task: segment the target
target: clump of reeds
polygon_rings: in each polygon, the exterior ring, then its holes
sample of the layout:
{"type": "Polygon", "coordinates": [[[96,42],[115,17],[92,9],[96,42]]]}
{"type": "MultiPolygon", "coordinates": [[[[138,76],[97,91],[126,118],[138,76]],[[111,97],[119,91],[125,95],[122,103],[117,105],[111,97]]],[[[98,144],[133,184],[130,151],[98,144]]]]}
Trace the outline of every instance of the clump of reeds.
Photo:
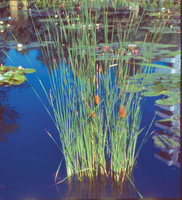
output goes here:
{"type": "MultiPolygon", "coordinates": [[[[141,91],[142,86],[140,82],[131,89],[129,78],[131,70],[135,74],[134,65],[128,55],[123,53],[124,43],[130,44],[135,38],[139,25],[135,28],[135,32],[131,32],[132,26],[134,21],[134,17],[131,12],[128,21],[128,31],[122,34],[122,27],[117,28],[118,34],[115,35],[114,22],[111,29],[109,28],[107,12],[105,6],[103,9],[103,32],[105,44],[100,44],[97,32],[97,20],[90,11],[86,3],[82,8],[81,15],[74,12],[64,18],[58,13],[59,23],[56,24],[53,17],[48,14],[49,21],[44,24],[45,32],[42,36],[37,33],[39,41],[52,41],[49,45],[43,48],[42,52],[45,61],[50,72],[49,77],[51,85],[50,93],[43,87],[53,111],[53,119],[59,133],[61,144],[61,148],[65,160],[68,177],[76,174],[79,179],[86,177],[92,178],[96,176],[111,176],[115,181],[124,180],[125,175],[131,172],[135,163],[141,146],[137,149],[136,147],[139,134],[143,131],[140,126],[142,115],[141,109],[142,101],[141,91]],[[98,53],[98,45],[103,46],[103,53],[98,53]],[[113,45],[117,45],[117,53],[112,48],[113,45]],[[73,23],[75,16],[78,20],[73,23]]],[[[137,78],[141,80],[143,74],[139,73],[137,78]]],[[[95,14],[97,17],[97,9],[95,14]]]]}

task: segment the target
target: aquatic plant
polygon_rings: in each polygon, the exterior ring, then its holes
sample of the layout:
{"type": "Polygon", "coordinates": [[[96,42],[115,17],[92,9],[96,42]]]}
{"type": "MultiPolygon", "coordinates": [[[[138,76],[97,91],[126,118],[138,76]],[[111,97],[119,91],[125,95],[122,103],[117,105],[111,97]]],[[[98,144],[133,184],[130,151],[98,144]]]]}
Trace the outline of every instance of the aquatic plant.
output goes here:
{"type": "MultiPolygon", "coordinates": [[[[124,179],[132,170],[140,151],[148,136],[148,131],[147,131],[138,149],[137,146],[138,137],[143,130],[140,126],[142,115],[141,109],[142,101],[141,91],[144,91],[144,83],[139,81],[145,75],[142,73],[138,73],[135,68],[137,63],[138,66],[147,66],[151,67],[156,65],[150,63],[157,55],[170,53],[159,48],[170,47],[162,44],[150,43],[146,42],[147,34],[144,42],[134,42],[135,36],[139,27],[142,17],[139,18],[139,22],[134,32],[131,31],[134,21],[134,17],[131,11],[126,23],[128,28],[126,33],[121,26],[117,26],[117,32],[122,34],[115,35],[114,23],[109,25],[108,18],[108,14],[105,6],[103,6],[103,24],[99,25],[99,31],[103,34],[102,43],[97,33],[98,29],[98,23],[97,18],[93,16],[88,4],[83,4],[81,10],[81,15],[72,11],[70,15],[65,11],[67,15],[65,20],[55,8],[56,16],[56,20],[48,13],[48,19],[43,20],[45,30],[43,38],[35,28],[39,42],[53,41],[47,46],[42,47],[42,53],[48,68],[50,69],[50,77],[51,89],[49,94],[40,79],[40,81],[53,111],[53,116],[44,104],[56,126],[60,136],[61,146],[56,142],[51,134],[47,132],[63,153],[67,171],[67,178],[76,174],[79,180],[85,177],[92,178],[96,176],[110,176],[117,182],[124,179]],[[129,77],[135,74],[133,86],[129,77]],[[143,61],[135,63],[136,60],[143,61]]],[[[143,67],[139,67],[138,72],[141,72],[143,67]]],[[[96,17],[99,12],[94,9],[96,17]]],[[[60,168],[59,164],[57,174],[60,168]]]]}
{"type": "MultiPolygon", "coordinates": [[[[144,85],[143,91],[142,95],[147,97],[164,95],[162,99],[159,99],[155,101],[157,104],[164,105],[173,105],[179,103],[180,103],[180,85],[181,83],[179,74],[165,74],[165,76],[164,77],[163,73],[150,73],[152,74],[147,74],[143,75],[143,79],[142,81],[144,85]]],[[[136,81],[138,81],[134,76],[129,78],[131,82],[130,85],[135,85],[136,81]]]]}
{"type": "Polygon", "coordinates": [[[32,73],[36,72],[35,71],[35,69],[31,68],[24,68],[21,66],[16,67],[10,66],[5,66],[1,65],[0,68],[0,86],[14,85],[18,85],[23,83],[27,80],[25,74],[32,73]]]}

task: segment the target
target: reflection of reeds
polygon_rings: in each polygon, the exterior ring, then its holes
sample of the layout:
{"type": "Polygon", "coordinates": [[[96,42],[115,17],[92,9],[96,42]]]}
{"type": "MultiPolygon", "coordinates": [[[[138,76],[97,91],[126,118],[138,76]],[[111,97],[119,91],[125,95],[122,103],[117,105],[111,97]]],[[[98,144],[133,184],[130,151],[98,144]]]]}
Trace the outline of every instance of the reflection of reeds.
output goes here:
{"type": "MultiPolygon", "coordinates": [[[[114,182],[109,178],[105,176],[101,178],[97,178],[97,177],[90,179],[84,177],[81,182],[73,178],[70,178],[67,182],[67,191],[66,198],[89,199],[96,199],[115,198],[119,198],[117,197],[124,198],[130,198],[137,197],[137,192],[140,196],[140,194],[137,189],[134,185],[134,181],[133,174],[132,174],[122,183],[114,182]]],[[[58,184],[56,187],[61,196],[60,190],[60,186],[58,184]]]]}
{"type": "MultiPolygon", "coordinates": [[[[131,172],[136,161],[138,154],[136,146],[139,135],[143,129],[140,130],[141,115],[141,97],[139,91],[143,85],[137,84],[131,89],[127,78],[130,74],[131,60],[123,55],[123,42],[131,43],[137,31],[131,35],[131,30],[133,19],[131,14],[128,23],[128,32],[123,36],[118,34],[117,43],[119,46],[117,54],[113,51],[108,54],[109,47],[105,48],[101,55],[105,57],[101,61],[97,51],[98,43],[98,37],[96,31],[97,19],[92,20],[87,7],[82,9],[82,14],[79,18],[79,21],[73,26],[69,21],[76,16],[67,17],[67,25],[64,24],[61,15],[57,14],[60,20],[60,25],[56,25],[53,18],[48,14],[50,21],[45,24],[45,33],[44,37],[49,41],[55,42],[43,50],[44,56],[52,75],[49,76],[51,84],[51,92],[49,95],[42,84],[48,100],[53,110],[53,119],[59,133],[67,171],[67,178],[76,174],[79,180],[85,177],[92,178],[96,176],[109,176],[116,181],[124,180],[125,176],[131,172]],[[64,62],[65,56],[65,52],[62,47],[65,46],[68,56],[68,65],[64,62]],[[98,94],[100,98],[100,102],[95,103],[95,99],[98,94]],[[125,109],[118,110],[123,104],[125,109]],[[116,66],[112,70],[110,66],[116,66]],[[111,75],[114,71],[115,76],[111,75]],[[88,28],[91,24],[91,29],[88,28]]],[[[104,33],[105,47],[114,41],[113,35],[109,39],[107,15],[104,12],[104,33]]],[[[38,38],[41,42],[42,40],[37,31],[38,38]]],[[[142,79],[142,74],[138,74],[138,78],[142,79]]],[[[112,32],[114,35],[114,27],[112,32]]],[[[141,144],[145,141],[145,137],[141,144]]]]}

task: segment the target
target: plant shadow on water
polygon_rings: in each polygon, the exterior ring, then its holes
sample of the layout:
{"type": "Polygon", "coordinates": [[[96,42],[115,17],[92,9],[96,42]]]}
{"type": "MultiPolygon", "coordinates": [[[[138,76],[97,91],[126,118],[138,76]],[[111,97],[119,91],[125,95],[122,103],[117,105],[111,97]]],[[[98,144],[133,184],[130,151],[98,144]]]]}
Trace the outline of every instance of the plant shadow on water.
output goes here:
{"type": "MultiPolygon", "coordinates": [[[[156,99],[156,103],[161,104],[161,101],[170,104],[170,95],[174,95],[174,85],[178,86],[180,82],[178,77],[172,78],[171,92],[167,87],[165,80],[160,75],[152,77],[143,66],[147,66],[149,70],[154,67],[172,69],[152,61],[158,57],[178,55],[179,51],[172,52],[170,48],[176,48],[176,44],[159,44],[166,30],[165,22],[158,15],[154,14],[149,15],[159,19],[153,27],[149,29],[140,37],[139,27],[146,13],[145,5],[138,14],[139,4],[119,4],[123,9],[117,9],[117,1],[110,6],[106,3],[96,4],[91,1],[90,4],[77,2],[75,5],[70,1],[71,6],[65,1],[65,5],[49,4],[50,10],[43,10],[40,2],[36,4],[36,9],[29,10],[29,15],[32,22],[30,31],[27,35],[32,31],[39,41],[28,44],[28,37],[24,40],[12,29],[12,36],[17,39],[17,43],[12,43],[8,48],[15,49],[27,56],[28,49],[41,47],[39,58],[48,70],[47,78],[42,81],[41,75],[38,80],[45,93],[48,103],[41,96],[34,84],[33,89],[50,116],[59,134],[59,138],[47,127],[47,133],[60,150],[64,160],[60,161],[55,177],[55,183],[58,193],[62,186],[62,182],[67,179],[67,198],[86,198],[123,197],[128,198],[142,196],[138,187],[132,176],[133,168],[138,165],[137,160],[141,149],[151,134],[145,124],[141,127],[142,114],[145,97],[163,95],[167,95],[165,99],[156,99]],[[64,166],[66,166],[65,179],[61,173],[64,166]],[[45,84],[49,79],[50,85],[45,84]]],[[[8,83],[7,74],[3,72],[0,80],[8,83]]],[[[21,18],[21,14],[16,16],[12,14],[16,19],[17,30],[21,31],[17,25],[21,18]]],[[[168,34],[178,32],[177,28],[172,28],[168,34]]],[[[8,73],[8,78],[13,79],[16,74],[8,73]]],[[[26,79],[19,75],[15,79],[21,79],[22,83],[26,79]]],[[[26,25],[28,21],[26,13],[23,21],[26,25]]],[[[177,103],[179,100],[179,95],[175,93],[177,103]]],[[[151,129],[150,123],[154,123],[152,118],[148,125],[151,129]]],[[[8,55],[6,48],[2,53],[8,55]]],[[[167,18],[172,17],[168,11],[167,18]]],[[[3,41],[2,46],[8,44],[3,41]]],[[[167,15],[162,15],[164,20],[167,15]]],[[[154,135],[153,140],[157,140],[154,135]]]]}

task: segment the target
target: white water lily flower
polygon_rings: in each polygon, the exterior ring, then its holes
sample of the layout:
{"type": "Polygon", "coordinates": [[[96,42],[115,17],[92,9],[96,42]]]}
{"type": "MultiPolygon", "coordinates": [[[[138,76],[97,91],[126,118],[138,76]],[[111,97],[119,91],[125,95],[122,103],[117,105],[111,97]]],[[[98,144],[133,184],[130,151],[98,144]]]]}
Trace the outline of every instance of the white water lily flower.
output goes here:
{"type": "Polygon", "coordinates": [[[160,11],[165,12],[165,8],[164,7],[160,9],[162,10],[160,11]]]}
{"type": "Polygon", "coordinates": [[[137,47],[137,45],[135,44],[129,44],[128,47],[137,47]]]}
{"type": "Polygon", "coordinates": [[[0,24],[3,24],[5,22],[1,21],[0,20],[0,24]]]}
{"type": "Polygon", "coordinates": [[[22,66],[20,66],[16,67],[20,70],[23,69],[22,66]]]}
{"type": "Polygon", "coordinates": [[[58,18],[58,15],[53,16],[56,18],[58,18]]]}
{"type": "Polygon", "coordinates": [[[23,45],[19,43],[17,45],[18,48],[21,48],[23,45]]]}

